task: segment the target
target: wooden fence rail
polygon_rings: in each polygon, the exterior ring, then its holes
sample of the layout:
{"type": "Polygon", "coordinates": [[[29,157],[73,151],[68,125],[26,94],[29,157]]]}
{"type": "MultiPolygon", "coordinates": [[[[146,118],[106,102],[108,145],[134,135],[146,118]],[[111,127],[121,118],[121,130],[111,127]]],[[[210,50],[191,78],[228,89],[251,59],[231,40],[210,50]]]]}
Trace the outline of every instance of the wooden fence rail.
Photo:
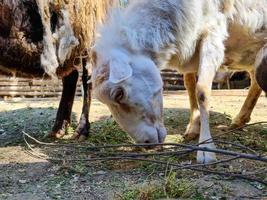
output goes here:
{"type": "MultiPolygon", "coordinates": [[[[62,89],[62,85],[61,80],[38,80],[32,79],[18,78],[14,78],[0,76],[0,97],[59,97],[61,94],[62,89]]],[[[81,82],[79,81],[77,85],[76,95],[80,96],[82,95],[81,86],[81,82]]]]}
{"type": "MultiPolygon", "coordinates": [[[[41,80],[22,78],[16,78],[12,77],[0,76],[0,97],[60,97],[62,89],[62,84],[61,80],[41,80]]],[[[164,90],[183,90],[185,89],[183,80],[183,76],[179,74],[175,71],[169,70],[162,70],[161,73],[163,79],[164,85],[164,90]]],[[[231,89],[241,88],[245,88],[250,82],[244,81],[237,81],[231,82],[231,89]]],[[[81,80],[79,80],[77,85],[76,96],[81,96],[82,94],[81,80]]],[[[216,82],[213,87],[216,88],[216,82]]]]}

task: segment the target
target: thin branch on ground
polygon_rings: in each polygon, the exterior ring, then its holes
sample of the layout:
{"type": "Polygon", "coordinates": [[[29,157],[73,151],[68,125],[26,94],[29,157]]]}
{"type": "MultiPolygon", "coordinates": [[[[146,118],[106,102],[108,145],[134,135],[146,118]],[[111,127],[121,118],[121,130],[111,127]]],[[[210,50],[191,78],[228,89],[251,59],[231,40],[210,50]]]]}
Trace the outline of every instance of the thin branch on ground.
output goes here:
{"type": "Polygon", "coordinates": [[[215,136],[213,136],[213,137],[203,141],[203,142],[197,144],[200,145],[213,140],[223,135],[229,134],[230,133],[234,133],[236,131],[241,130],[245,128],[257,125],[260,125],[267,124],[267,121],[259,121],[261,122],[257,122],[243,125],[243,126],[235,128],[231,130],[227,131],[223,131],[215,136]]]}
{"type": "MultiPolygon", "coordinates": [[[[76,148],[85,148],[94,150],[106,148],[110,148],[129,147],[144,147],[148,146],[148,144],[127,144],[113,145],[95,146],[88,146],[82,145],[78,143],[71,143],[67,144],[57,143],[48,143],[39,141],[25,132],[26,131],[22,131],[24,137],[24,135],[25,135],[37,143],[37,144],[51,146],[58,146],[72,147],[74,146],[76,148]]],[[[202,144],[212,142],[212,138],[213,140],[223,135],[235,132],[236,131],[245,128],[257,125],[267,124],[267,121],[260,121],[262,122],[258,122],[244,125],[244,126],[233,129],[228,131],[224,131],[217,135],[202,142],[197,144],[197,145],[201,145],[202,144]]],[[[159,146],[163,144],[150,144],[149,146],[151,147],[154,146],[159,146]]],[[[164,146],[166,145],[167,146],[168,144],[165,143],[164,146]]],[[[170,146],[172,144],[171,142],[170,146]]]]}
{"type": "MultiPolygon", "coordinates": [[[[156,160],[140,158],[122,157],[110,157],[98,158],[78,159],[67,159],[51,158],[49,157],[45,158],[41,156],[35,154],[29,151],[26,151],[28,154],[34,157],[39,159],[43,159],[51,161],[63,161],[67,162],[74,161],[92,161],[90,162],[99,161],[108,161],[121,160],[125,160],[140,161],[153,163],[162,165],[166,165],[173,166],[175,170],[187,169],[189,170],[203,172],[211,174],[215,174],[227,177],[237,178],[251,181],[260,183],[266,185],[267,185],[266,181],[255,178],[249,177],[241,174],[237,174],[225,172],[221,172],[200,168],[198,167],[206,167],[214,164],[212,163],[206,164],[185,165],[181,165],[179,164],[156,160]]],[[[220,164],[218,163],[228,162],[235,159],[239,159],[236,156],[235,158],[219,161],[213,163],[215,164],[220,164]]]]}
{"type": "MultiPolygon", "coordinates": [[[[242,158],[256,160],[264,162],[266,162],[267,158],[262,158],[256,155],[236,153],[237,152],[232,152],[224,150],[212,149],[198,147],[194,146],[186,145],[182,145],[182,147],[192,148],[190,149],[177,151],[167,152],[144,153],[109,153],[110,156],[84,159],[62,159],[47,157],[36,155],[32,153],[30,154],[33,155],[39,158],[48,160],[53,161],[65,161],[69,162],[78,161],[87,161],[87,162],[116,160],[140,160],[150,162],[152,162],[151,160],[142,158],[136,158],[139,157],[145,157],[152,156],[167,155],[171,156],[176,155],[174,156],[185,155],[191,153],[198,150],[211,152],[222,153],[222,154],[234,156],[233,158],[223,160],[207,164],[182,165],[179,165],[179,169],[192,169],[198,171],[200,171],[195,169],[195,167],[205,167],[215,165],[222,163],[230,162],[230,161],[242,158]]],[[[127,145],[109,145],[108,148],[116,147],[116,148],[124,146],[132,147],[141,146],[147,146],[147,144],[145,145],[129,145],[125,144],[127,145]]],[[[216,172],[216,174],[222,175],[229,176],[233,177],[233,176],[228,173],[222,172],[216,172]]],[[[24,139],[27,145],[31,150],[32,151],[34,150],[27,141],[25,137],[24,138],[24,139]]],[[[152,163],[164,164],[164,161],[152,161],[154,162],[152,163]]],[[[236,175],[235,173],[234,177],[246,179],[241,175],[236,175]]],[[[41,142],[30,136],[31,139],[34,139],[34,141],[41,144],[43,142],[41,142]]],[[[178,145],[176,144],[171,143],[167,144],[163,144],[168,146],[173,145],[178,145]]],[[[256,180],[259,182],[266,184],[263,180],[263,182],[260,180],[256,180]]],[[[172,163],[168,163],[171,164],[177,167],[177,164],[172,163]]],[[[28,133],[23,135],[28,136],[28,133]]],[[[253,178],[249,178],[250,181],[253,178]]],[[[104,148],[108,146],[103,146],[104,148]]],[[[100,148],[99,146],[96,148],[100,148]]],[[[181,147],[181,145],[178,146],[181,147]]]]}
{"type": "MultiPolygon", "coordinates": [[[[130,145],[125,144],[101,146],[93,147],[94,148],[102,149],[106,148],[131,147],[146,147],[165,146],[176,146],[184,148],[183,152],[179,151],[176,153],[190,153],[193,151],[198,151],[211,152],[219,154],[227,155],[232,156],[238,156],[241,158],[266,162],[267,162],[267,157],[262,157],[258,155],[248,154],[236,152],[220,149],[214,149],[206,147],[202,147],[193,145],[185,144],[168,143],[165,143],[161,144],[128,144],[130,145]]],[[[143,156],[147,154],[149,156],[162,154],[163,153],[158,152],[152,153],[126,153],[128,152],[120,154],[126,157],[131,157],[129,156],[135,157],[141,155],[143,156]]],[[[33,137],[28,134],[24,132],[24,140],[26,140],[25,136],[26,136],[32,139],[33,137]]],[[[43,143],[34,138],[34,142],[35,141],[39,144],[43,143]]],[[[175,151],[171,152],[165,152],[164,154],[173,154],[175,151]]],[[[112,154],[111,151],[110,154],[112,154]]]]}
{"type": "MultiPolygon", "coordinates": [[[[241,159],[259,161],[257,162],[267,163],[267,157],[259,154],[252,149],[241,144],[215,139],[216,140],[209,139],[201,143],[195,144],[179,144],[175,143],[153,144],[118,144],[112,145],[90,146],[81,145],[76,143],[66,144],[48,143],[40,141],[23,131],[23,138],[28,149],[29,150],[25,150],[29,155],[39,159],[43,159],[55,162],[76,162],[80,161],[93,163],[98,161],[102,162],[118,160],[118,161],[122,160],[123,161],[127,160],[147,162],[162,165],[175,167],[174,170],[183,169],[197,171],[212,174],[216,174],[222,176],[243,179],[254,181],[267,185],[267,181],[251,177],[251,175],[262,174],[264,173],[258,170],[257,173],[247,173],[246,175],[242,174],[218,171],[207,169],[212,166],[216,166],[223,163],[230,163],[231,161],[241,159]],[[230,157],[206,164],[183,164],[170,162],[170,158],[180,158],[197,151],[211,152],[230,157]],[[87,157],[89,158],[70,158],[63,156],[50,156],[36,151],[29,142],[29,139],[38,145],[48,147],[53,147],[55,153],[56,148],[62,147],[67,148],[63,151],[79,150],[86,149],[87,157]],[[203,144],[213,143],[213,141],[217,144],[229,145],[233,148],[239,149],[241,152],[230,151],[225,149],[219,149],[203,147],[203,144]],[[161,147],[160,150],[151,152],[130,152],[120,148],[138,148],[142,148],[161,147]],[[244,152],[250,152],[248,153],[242,153],[244,152]]],[[[251,124],[233,130],[224,132],[213,138],[217,138],[223,134],[227,134],[246,127],[261,124],[267,124],[267,122],[259,122],[251,124]]]]}

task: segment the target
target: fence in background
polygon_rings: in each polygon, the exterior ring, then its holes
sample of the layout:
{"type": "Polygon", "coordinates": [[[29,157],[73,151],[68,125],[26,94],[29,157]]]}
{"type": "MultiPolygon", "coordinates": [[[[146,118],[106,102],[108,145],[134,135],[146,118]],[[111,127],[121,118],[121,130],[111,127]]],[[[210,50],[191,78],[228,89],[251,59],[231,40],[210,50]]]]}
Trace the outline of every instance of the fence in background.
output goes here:
{"type": "MultiPolygon", "coordinates": [[[[0,97],[60,97],[62,89],[62,84],[61,80],[39,80],[33,79],[19,78],[0,76],[0,97]]],[[[163,79],[164,85],[164,90],[183,90],[185,89],[183,80],[183,76],[179,74],[175,71],[169,70],[163,70],[161,73],[163,79]]],[[[242,78],[244,79],[238,80],[230,81],[230,89],[241,89],[248,87],[249,83],[249,80],[242,78]]],[[[76,96],[82,96],[81,80],[79,80],[77,85],[76,96]]],[[[219,83],[214,83],[213,88],[217,89],[219,83]]],[[[220,89],[225,89],[226,86],[224,86],[220,89]]]]}
{"type": "MultiPolygon", "coordinates": [[[[6,77],[4,76],[0,76],[0,97],[53,97],[57,97],[61,96],[62,87],[62,83],[61,80],[40,80],[34,79],[6,77]]],[[[81,81],[79,81],[77,85],[76,95],[78,96],[82,96],[81,87],[81,81]]]]}

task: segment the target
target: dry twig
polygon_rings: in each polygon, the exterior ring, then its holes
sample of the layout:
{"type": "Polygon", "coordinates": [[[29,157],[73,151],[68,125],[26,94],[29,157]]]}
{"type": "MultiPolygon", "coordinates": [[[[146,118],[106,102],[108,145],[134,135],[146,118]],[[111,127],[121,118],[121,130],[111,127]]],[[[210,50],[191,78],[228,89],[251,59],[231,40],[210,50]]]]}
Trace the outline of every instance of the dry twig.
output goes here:
{"type": "MultiPolygon", "coordinates": [[[[162,165],[168,165],[176,168],[176,170],[181,169],[185,169],[197,171],[207,173],[213,174],[217,174],[222,176],[235,178],[244,179],[251,181],[256,181],[263,184],[267,185],[266,181],[255,178],[245,175],[241,174],[217,171],[212,170],[208,169],[208,167],[217,165],[223,163],[228,163],[228,162],[242,158],[244,159],[253,160],[265,163],[267,162],[267,158],[257,154],[255,151],[249,148],[242,145],[216,139],[214,142],[221,144],[227,144],[237,148],[245,152],[249,151],[251,154],[231,151],[220,149],[213,149],[199,146],[200,144],[195,145],[183,144],[170,143],[160,144],[121,144],[115,145],[93,146],[87,146],[71,143],[73,144],[62,144],[48,143],[42,142],[36,139],[23,131],[23,137],[26,144],[29,150],[26,151],[28,154],[34,157],[51,161],[62,162],[74,162],[78,161],[91,162],[100,161],[123,160],[128,160],[148,162],[157,164],[162,165]],[[232,157],[225,159],[217,161],[212,163],[206,164],[182,164],[165,161],[158,159],[148,159],[151,157],[160,156],[160,158],[177,157],[181,157],[189,154],[196,151],[214,152],[218,154],[230,156],[232,157]],[[90,157],[90,158],[81,159],[79,158],[67,158],[65,157],[61,158],[48,156],[44,154],[37,153],[31,146],[27,139],[31,139],[33,141],[37,144],[50,147],[60,147],[79,149],[86,149],[90,157]],[[156,152],[133,152],[118,151],[118,149],[123,147],[129,147],[133,148],[140,147],[168,147],[168,149],[164,151],[156,152]],[[108,150],[114,150],[112,151],[106,151],[108,150]]],[[[207,140],[206,143],[211,142],[211,140],[207,140]]],[[[227,131],[228,134],[230,131],[227,131]]]]}

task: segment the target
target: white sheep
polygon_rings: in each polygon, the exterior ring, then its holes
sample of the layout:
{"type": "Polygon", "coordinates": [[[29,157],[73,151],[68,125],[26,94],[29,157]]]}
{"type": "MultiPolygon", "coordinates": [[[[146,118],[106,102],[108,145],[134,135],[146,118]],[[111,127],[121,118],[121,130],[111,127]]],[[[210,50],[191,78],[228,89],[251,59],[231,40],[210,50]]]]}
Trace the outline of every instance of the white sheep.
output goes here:
{"type": "MultiPolygon", "coordinates": [[[[257,100],[261,93],[261,89],[256,82],[254,76],[254,64],[257,56],[261,60],[263,56],[257,55],[265,45],[267,33],[267,0],[164,0],[136,0],[130,2],[129,6],[123,11],[114,11],[110,20],[101,28],[94,48],[96,65],[93,71],[93,87],[96,97],[109,107],[115,119],[137,142],[146,143],[154,143],[163,142],[166,135],[166,130],[163,123],[162,107],[162,81],[160,77],[159,69],[168,68],[174,68],[185,75],[185,84],[190,96],[191,118],[185,134],[188,139],[200,134],[199,139],[200,143],[211,139],[209,124],[209,102],[212,84],[216,71],[223,65],[235,70],[246,70],[250,72],[251,78],[251,85],[248,96],[240,112],[233,121],[233,126],[241,126],[250,120],[250,115],[257,100]],[[195,79],[197,73],[198,80],[195,79]]],[[[201,163],[207,163],[216,160],[215,153],[198,151],[196,160],[201,163]]],[[[199,145],[203,147],[215,148],[214,144],[210,142],[199,145]]],[[[259,59],[257,63],[262,63],[259,59]]]]}

